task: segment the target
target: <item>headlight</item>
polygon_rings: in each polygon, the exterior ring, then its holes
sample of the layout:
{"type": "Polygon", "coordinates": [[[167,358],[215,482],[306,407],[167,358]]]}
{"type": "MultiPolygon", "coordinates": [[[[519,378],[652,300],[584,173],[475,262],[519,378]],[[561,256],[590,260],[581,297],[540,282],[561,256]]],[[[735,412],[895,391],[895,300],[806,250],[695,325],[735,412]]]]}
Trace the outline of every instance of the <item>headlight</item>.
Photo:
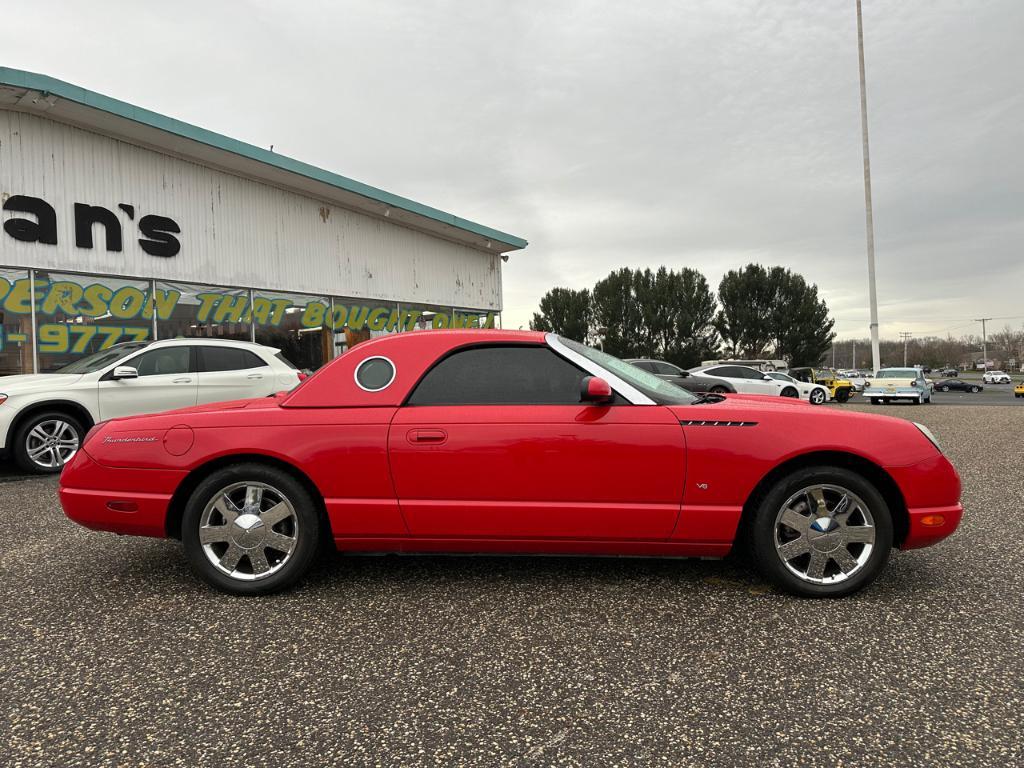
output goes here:
{"type": "Polygon", "coordinates": [[[914,426],[918,428],[921,433],[931,442],[940,453],[942,453],[942,449],[933,433],[924,425],[913,421],[914,426]]]}

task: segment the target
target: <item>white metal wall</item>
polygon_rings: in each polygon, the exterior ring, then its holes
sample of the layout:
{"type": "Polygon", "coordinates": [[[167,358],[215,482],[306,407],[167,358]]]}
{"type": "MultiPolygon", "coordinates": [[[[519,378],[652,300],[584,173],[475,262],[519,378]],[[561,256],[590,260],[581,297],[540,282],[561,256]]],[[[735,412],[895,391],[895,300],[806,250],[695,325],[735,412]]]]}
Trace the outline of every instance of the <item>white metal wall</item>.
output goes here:
{"type": "MultiPolygon", "coordinates": [[[[34,115],[0,109],[0,198],[21,194],[44,198],[58,213],[58,246],[19,242],[0,230],[0,265],[32,267],[310,293],[396,300],[497,311],[501,309],[500,257],[289,192],[34,115]],[[122,219],[124,251],[106,252],[100,226],[95,227],[93,250],[75,248],[73,210],[75,202],[103,206],[122,219]],[[181,251],[172,259],[148,256],[138,244],[138,219],[147,214],[169,216],[181,226],[181,251]],[[117,207],[121,202],[136,206],[134,222],[117,207]]],[[[0,211],[3,220],[20,215],[0,211]]]]}

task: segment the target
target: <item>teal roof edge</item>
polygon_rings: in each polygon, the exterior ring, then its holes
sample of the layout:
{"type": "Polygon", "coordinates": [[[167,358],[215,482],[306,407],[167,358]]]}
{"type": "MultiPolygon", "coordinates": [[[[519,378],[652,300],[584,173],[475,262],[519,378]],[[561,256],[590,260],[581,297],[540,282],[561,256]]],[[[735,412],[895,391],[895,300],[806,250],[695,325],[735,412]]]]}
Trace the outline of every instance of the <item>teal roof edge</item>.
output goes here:
{"type": "Polygon", "coordinates": [[[0,66],[0,84],[49,94],[123,118],[281,169],[450,226],[520,249],[529,245],[525,239],[497,230],[288,157],[89,90],[46,75],[0,66]]]}

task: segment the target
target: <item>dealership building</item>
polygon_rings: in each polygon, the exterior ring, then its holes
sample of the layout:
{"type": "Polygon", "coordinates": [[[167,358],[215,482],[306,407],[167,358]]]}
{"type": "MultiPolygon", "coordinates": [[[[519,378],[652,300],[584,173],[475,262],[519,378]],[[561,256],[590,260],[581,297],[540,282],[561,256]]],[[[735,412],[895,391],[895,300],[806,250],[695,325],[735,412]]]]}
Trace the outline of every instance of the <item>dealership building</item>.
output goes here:
{"type": "Polygon", "coordinates": [[[251,340],[280,348],[301,368],[316,368],[351,345],[376,335],[421,329],[499,325],[502,300],[501,267],[509,252],[526,247],[523,239],[274,153],[43,75],[0,67],[0,375],[53,371],[83,355],[123,341],[194,336],[251,340]]]}

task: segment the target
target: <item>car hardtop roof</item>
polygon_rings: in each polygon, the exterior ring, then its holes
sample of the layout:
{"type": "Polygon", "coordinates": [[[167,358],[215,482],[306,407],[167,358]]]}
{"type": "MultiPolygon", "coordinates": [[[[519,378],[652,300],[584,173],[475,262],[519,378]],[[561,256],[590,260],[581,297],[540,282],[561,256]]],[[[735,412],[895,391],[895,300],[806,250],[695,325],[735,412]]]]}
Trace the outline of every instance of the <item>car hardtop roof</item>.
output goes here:
{"type": "MultiPolygon", "coordinates": [[[[361,343],[352,348],[362,351],[379,346],[385,348],[396,344],[415,343],[416,339],[433,343],[443,340],[450,341],[450,346],[454,347],[476,342],[485,343],[521,343],[544,344],[548,333],[540,331],[530,331],[491,329],[440,329],[436,330],[408,331],[377,337],[361,343]]],[[[382,355],[385,350],[380,349],[382,355]]]]}

